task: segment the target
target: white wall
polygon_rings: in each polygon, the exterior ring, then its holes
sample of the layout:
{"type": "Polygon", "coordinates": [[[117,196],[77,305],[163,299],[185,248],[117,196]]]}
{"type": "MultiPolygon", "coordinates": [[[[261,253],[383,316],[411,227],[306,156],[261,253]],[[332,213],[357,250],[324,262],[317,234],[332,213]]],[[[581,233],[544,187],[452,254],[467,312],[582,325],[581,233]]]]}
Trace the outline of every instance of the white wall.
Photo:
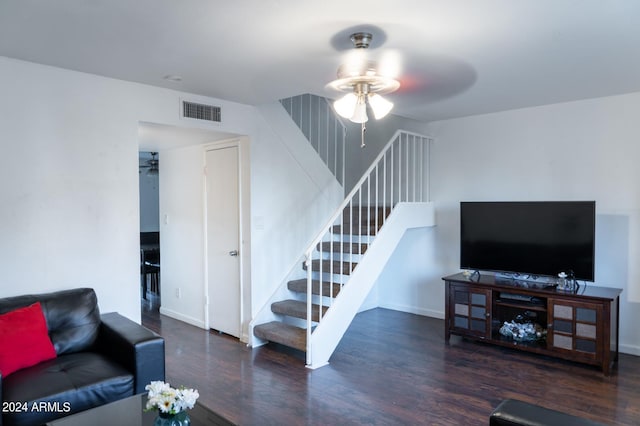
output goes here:
{"type": "Polygon", "coordinates": [[[384,270],[378,279],[376,285],[379,307],[438,318],[444,318],[444,312],[439,303],[439,292],[434,292],[432,287],[428,283],[437,282],[441,276],[439,270],[436,266],[438,249],[435,245],[434,235],[439,225],[436,218],[436,227],[409,229],[395,249],[384,270]]]}
{"type": "MultiPolygon", "coordinates": [[[[295,261],[290,256],[313,237],[305,226],[317,227],[331,198],[308,174],[267,120],[251,106],[0,57],[0,134],[2,138],[0,161],[0,269],[3,273],[0,289],[0,297],[57,290],[86,285],[96,289],[102,312],[117,311],[140,322],[139,279],[139,185],[138,160],[140,123],[204,130],[223,136],[244,135],[251,164],[242,179],[250,181],[251,198],[244,203],[251,206],[243,225],[252,230],[244,236],[253,256],[250,271],[243,271],[248,283],[245,295],[248,320],[276,288],[295,261]],[[223,123],[205,123],[179,117],[181,99],[222,106],[223,123]],[[252,233],[257,233],[256,241],[251,241],[252,233]]],[[[168,232],[161,223],[161,247],[169,245],[183,257],[174,256],[162,249],[162,306],[176,316],[198,324],[204,323],[203,231],[202,144],[195,146],[186,139],[168,142],[172,149],[161,150],[160,191],[161,216],[169,213],[169,226],[186,232],[168,232]],[[181,288],[182,298],[175,298],[176,286],[181,288]]],[[[178,140],[180,132],[171,132],[178,140]]]]}
{"type": "Polygon", "coordinates": [[[252,134],[255,111],[253,107],[132,83],[0,57],[0,129],[2,154],[0,158],[0,269],[2,273],[0,296],[34,293],[83,286],[95,287],[102,312],[118,311],[136,321],[140,321],[139,274],[138,124],[140,121],[178,126],[205,126],[179,119],[178,113],[180,98],[219,104],[224,110],[224,124],[215,126],[217,130],[240,134],[252,134]]]}
{"type": "Polygon", "coordinates": [[[305,277],[300,256],[332,214],[343,199],[342,189],[300,131],[295,126],[280,104],[264,105],[259,108],[260,114],[256,122],[258,142],[252,145],[251,157],[252,219],[252,278],[254,292],[252,296],[252,316],[256,315],[261,308],[270,309],[267,302],[284,281],[291,271],[305,277]]]}
{"type": "Polygon", "coordinates": [[[198,326],[204,327],[205,309],[205,269],[204,249],[205,245],[204,220],[204,151],[202,145],[162,151],[162,167],[160,175],[160,183],[162,187],[160,198],[161,224],[161,312],[198,326]],[[180,298],[177,297],[176,289],[180,289],[180,298]]]}
{"type": "Polygon", "coordinates": [[[444,288],[440,277],[459,271],[459,202],[466,200],[595,200],[597,204],[596,280],[595,285],[622,288],[620,333],[621,351],[640,355],[640,329],[636,326],[640,321],[640,272],[638,260],[640,256],[640,168],[637,163],[640,158],[640,93],[538,107],[431,123],[429,133],[437,139],[432,148],[432,196],[437,208],[437,225],[433,237],[424,242],[425,246],[436,244],[434,269],[422,284],[429,296],[423,309],[435,312],[444,312],[444,288]]]}

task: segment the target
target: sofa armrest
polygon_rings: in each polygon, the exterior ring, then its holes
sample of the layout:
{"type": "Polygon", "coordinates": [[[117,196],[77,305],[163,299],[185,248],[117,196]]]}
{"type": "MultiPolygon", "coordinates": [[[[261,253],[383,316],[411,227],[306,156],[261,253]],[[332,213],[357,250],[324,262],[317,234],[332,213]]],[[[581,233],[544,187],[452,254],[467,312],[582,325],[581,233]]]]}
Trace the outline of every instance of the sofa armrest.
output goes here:
{"type": "Polygon", "coordinates": [[[108,313],[102,315],[99,335],[96,343],[99,351],[118,362],[134,374],[134,392],[137,394],[145,392],[145,386],[152,381],[165,381],[165,362],[164,339],[160,336],[144,327],[117,313],[108,313]]]}

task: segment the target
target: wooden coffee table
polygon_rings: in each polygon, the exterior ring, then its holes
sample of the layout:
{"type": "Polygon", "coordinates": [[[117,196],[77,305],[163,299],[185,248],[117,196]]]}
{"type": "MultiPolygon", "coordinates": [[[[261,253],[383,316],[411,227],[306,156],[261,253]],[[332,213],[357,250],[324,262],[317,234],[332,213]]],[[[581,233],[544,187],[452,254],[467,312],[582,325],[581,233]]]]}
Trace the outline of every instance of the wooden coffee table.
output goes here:
{"type": "MultiPolygon", "coordinates": [[[[111,426],[116,425],[139,426],[152,426],[157,415],[156,411],[145,412],[144,408],[146,404],[147,398],[146,394],[139,394],[130,397],[65,417],[47,423],[48,426],[111,426]]],[[[193,409],[189,410],[188,414],[191,420],[191,426],[228,426],[234,424],[197,402],[193,409]]]]}

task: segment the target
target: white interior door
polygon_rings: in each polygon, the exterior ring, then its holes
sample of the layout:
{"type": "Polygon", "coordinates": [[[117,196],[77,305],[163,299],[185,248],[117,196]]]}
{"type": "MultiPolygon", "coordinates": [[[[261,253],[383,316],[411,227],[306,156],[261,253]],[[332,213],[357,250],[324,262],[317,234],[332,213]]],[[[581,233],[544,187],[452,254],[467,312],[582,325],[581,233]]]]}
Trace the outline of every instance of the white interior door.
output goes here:
{"type": "Polygon", "coordinates": [[[241,312],[239,236],[239,199],[238,146],[207,150],[206,155],[207,221],[207,240],[209,327],[236,337],[240,337],[241,319],[241,312]]]}

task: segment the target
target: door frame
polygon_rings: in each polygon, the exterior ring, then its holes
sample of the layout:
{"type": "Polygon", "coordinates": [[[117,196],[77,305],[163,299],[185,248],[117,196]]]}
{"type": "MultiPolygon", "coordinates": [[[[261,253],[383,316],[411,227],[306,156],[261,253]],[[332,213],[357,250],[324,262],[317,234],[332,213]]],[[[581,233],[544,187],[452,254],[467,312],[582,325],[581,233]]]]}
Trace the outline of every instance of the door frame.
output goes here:
{"type": "MultiPolygon", "coordinates": [[[[251,260],[250,215],[250,175],[249,138],[244,136],[214,142],[203,145],[203,211],[205,236],[208,235],[207,212],[206,155],[207,151],[232,147],[236,147],[238,151],[238,208],[239,216],[238,220],[239,226],[238,233],[239,249],[240,322],[240,341],[249,343],[248,326],[251,319],[251,278],[250,270],[251,260]]],[[[203,240],[204,248],[204,280],[203,284],[205,328],[210,330],[208,284],[209,280],[208,259],[208,245],[206,236],[203,240]]]]}

